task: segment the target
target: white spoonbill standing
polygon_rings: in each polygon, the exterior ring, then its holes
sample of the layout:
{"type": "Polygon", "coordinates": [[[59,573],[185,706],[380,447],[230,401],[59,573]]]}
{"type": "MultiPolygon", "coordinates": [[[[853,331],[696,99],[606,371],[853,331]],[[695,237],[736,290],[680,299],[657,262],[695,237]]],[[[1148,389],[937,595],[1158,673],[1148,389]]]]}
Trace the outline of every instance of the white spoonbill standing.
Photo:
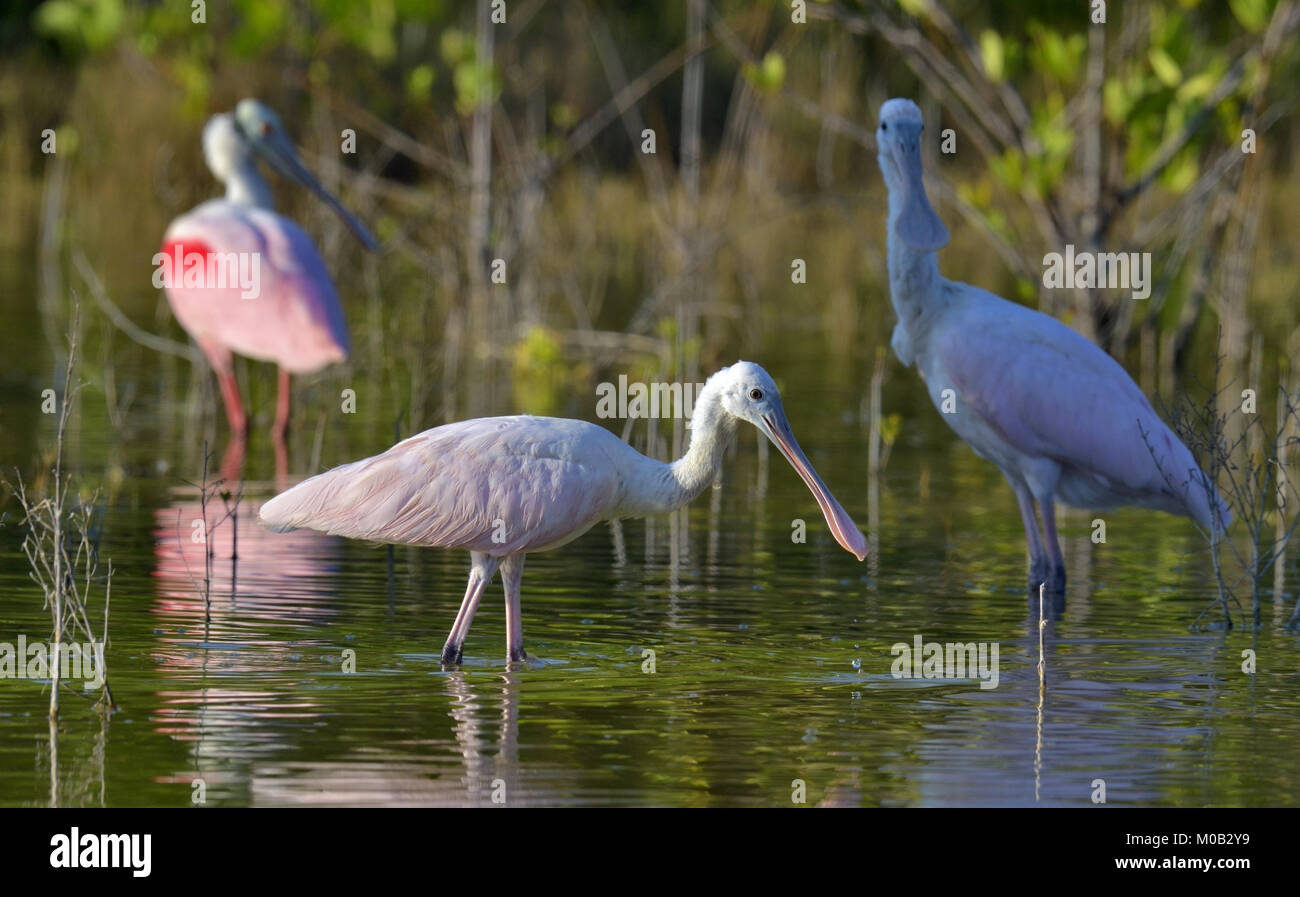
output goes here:
{"type": "Polygon", "coordinates": [[[908,99],[890,99],[881,107],[877,132],[878,160],[889,194],[887,253],[891,300],[898,318],[890,344],[903,365],[916,366],[936,407],[943,413],[945,396],[955,400],[955,410],[941,417],[980,456],[999,466],[1017,496],[1028,544],[1030,587],[1064,588],[1065,574],[1055,520],[1054,501],[1077,507],[1143,506],[1190,517],[1207,530],[1229,525],[1231,515],[1187,448],[1161,420],[1134,381],[1112,357],[1060,321],[970,285],[946,280],[939,272],[934,253],[948,243],[948,231],[930,206],[923,186],[920,135],[924,126],[919,108],[908,99]],[[1041,538],[1034,505],[1043,520],[1041,538]]]}
{"type": "Polygon", "coordinates": [[[307,373],[347,358],[350,340],[341,305],[325,264],[309,236],[296,223],[274,211],[271,191],[258,170],[257,159],[261,158],[286,177],[313,192],[337,212],[357,238],[371,251],[379,248],[365,226],[313,177],[300,161],[276,114],[258,100],[244,99],[230,112],[211,117],[202,133],[205,159],[214,176],[226,186],[226,197],[205,202],[170,223],[160,253],[172,276],[164,291],[179,323],[195,340],[217,374],[230,428],[238,438],[247,432],[247,420],[233,370],[232,352],[279,366],[278,397],[274,433],[282,440],[289,421],[290,373],[307,373]],[[251,291],[235,272],[253,274],[251,291]]]}
{"type": "Polygon", "coordinates": [[[863,535],[814,471],[790,430],[775,383],[759,365],[741,361],[712,375],[700,392],[692,414],[689,450],[674,463],[663,463],[640,454],[603,427],[579,420],[523,416],[485,418],[447,424],[410,437],[380,455],[339,467],[308,479],[267,502],[260,509],[261,522],[280,531],[303,528],[370,541],[470,550],[471,567],[466,594],[442,652],[443,664],[460,663],[464,642],[482,594],[500,567],[505,596],[509,660],[525,660],[520,611],[520,584],[526,553],[553,549],[575,539],[600,521],[665,513],[689,503],[714,481],[725,449],[741,420],[753,424],[777,446],[813,493],[838,544],[862,561],[867,549],[863,535]]]}

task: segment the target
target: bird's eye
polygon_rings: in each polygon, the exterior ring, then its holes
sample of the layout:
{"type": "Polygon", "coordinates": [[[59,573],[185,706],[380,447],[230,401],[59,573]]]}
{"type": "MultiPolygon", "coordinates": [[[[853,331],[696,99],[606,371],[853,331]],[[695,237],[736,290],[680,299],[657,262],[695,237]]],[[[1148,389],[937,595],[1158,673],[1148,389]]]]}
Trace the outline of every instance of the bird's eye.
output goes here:
{"type": "Polygon", "coordinates": [[[882,121],[880,126],[882,131],[887,131],[887,122],[882,121]]]}
{"type": "Polygon", "coordinates": [[[755,388],[750,391],[749,395],[751,399],[756,401],[763,399],[763,392],[759,389],[755,388]]]}
{"type": "Polygon", "coordinates": [[[268,122],[262,124],[261,128],[261,132],[264,136],[268,136],[272,133],[273,129],[272,125],[268,122]]]}

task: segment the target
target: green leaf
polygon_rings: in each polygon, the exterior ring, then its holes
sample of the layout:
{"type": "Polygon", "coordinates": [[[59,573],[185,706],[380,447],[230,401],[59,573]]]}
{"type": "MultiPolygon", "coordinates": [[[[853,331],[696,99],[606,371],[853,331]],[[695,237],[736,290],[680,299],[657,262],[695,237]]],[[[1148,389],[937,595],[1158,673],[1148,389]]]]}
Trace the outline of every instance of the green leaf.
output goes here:
{"type": "Polygon", "coordinates": [[[1178,88],[1176,96],[1181,102],[1187,102],[1201,100],[1209,94],[1217,82],[1217,77],[1209,72],[1203,72],[1189,79],[1178,88]]]}
{"type": "Polygon", "coordinates": [[[64,41],[75,41],[79,39],[80,31],[79,25],[81,13],[76,4],[67,0],[50,0],[38,8],[34,17],[34,25],[38,33],[64,41]]]}
{"type": "Polygon", "coordinates": [[[1019,191],[1023,185],[1024,175],[1023,155],[1017,150],[1011,147],[1001,155],[989,159],[989,167],[993,174],[1004,186],[1013,191],[1019,191]]]}
{"type": "Polygon", "coordinates": [[[1117,78],[1112,78],[1105,81],[1103,85],[1103,111],[1107,121],[1116,126],[1120,125],[1126,120],[1132,104],[1123,82],[1117,78]]]}
{"type": "Polygon", "coordinates": [[[1170,55],[1159,47],[1154,47],[1149,51],[1148,58],[1157,77],[1166,87],[1176,87],[1182,80],[1182,71],[1170,55]]]}
{"type": "Polygon", "coordinates": [[[440,40],[440,51],[444,62],[453,67],[471,58],[473,54],[473,40],[463,32],[454,28],[448,28],[441,33],[440,40]]]}
{"type": "Polygon", "coordinates": [[[49,0],[36,9],[33,19],[34,28],[39,33],[53,38],[68,46],[93,50],[103,49],[116,40],[124,25],[125,11],[123,0],[49,0]]]}
{"type": "Polygon", "coordinates": [[[435,80],[435,72],[432,66],[427,64],[422,64],[413,68],[409,73],[407,79],[407,94],[413,100],[420,102],[426,102],[431,98],[433,85],[435,80]]]}
{"type": "Polygon", "coordinates": [[[895,442],[901,431],[903,420],[901,413],[892,413],[882,417],[880,424],[880,434],[883,445],[892,446],[895,442]]]}
{"type": "Polygon", "coordinates": [[[986,73],[990,79],[996,82],[1002,81],[1005,76],[1005,53],[1003,41],[998,33],[990,29],[986,29],[980,35],[979,39],[981,59],[986,73]]]}
{"type": "Polygon", "coordinates": [[[553,125],[563,131],[568,131],[576,125],[579,119],[579,113],[572,105],[565,103],[555,103],[550,109],[550,118],[553,125]]]}
{"type": "Polygon", "coordinates": [[[780,89],[784,81],[786,73],[786,65],[783,57],[774,51],[769,51],[758,65],[746,64],[742,69],[743,75],[754,89],[761,92],[774,92],[780,89]]]}
{"type": "Polygon", "coordinates": [[[1229,0],[1229,5],[1235,17],[1247,30],[1256,33],[1262,32],[1268,23],[1271,13],[1272,2],[1268,0],[1229,0]]]}
{"type": "Polygon", "coordinates": [[[490,65],[480,65],[470,60],[456,66],[453,73],[453,80],[456,96],[456,108],[463,115],[469,115],[481,103],[489,103],[494,101],[500,90],[500,82],[495,68],[490,65]]]}
{"type": "Polygon", "coordinates": [[[1181,151],[1162,173],[1160,179],[1161,184],[1168,190],[1176,194],[1181,194],[1191,187],[1198,175],[1199,169],[1195,152],[1192,147],[1188,147],[1181,151]]]}

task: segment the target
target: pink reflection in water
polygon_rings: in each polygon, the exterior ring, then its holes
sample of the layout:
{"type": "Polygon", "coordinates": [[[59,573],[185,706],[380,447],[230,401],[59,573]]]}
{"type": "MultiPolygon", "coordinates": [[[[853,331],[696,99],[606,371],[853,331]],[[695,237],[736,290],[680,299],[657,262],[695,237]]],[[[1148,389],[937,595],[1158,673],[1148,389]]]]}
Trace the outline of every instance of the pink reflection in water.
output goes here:
{"type": "Polygon", "coordinates": [[[336,612],[331,602],[338,565],[338,540],[308,530],[277,534],[257,524],[257,512],[263,500],[245,497],[236,507],[215,497],[205,507],[191,495],[155,512],[155,569],[159,598],[153,612],[176,620],[202,624],[204,612],[205,555],[211,553],[209,588],[212,622],[241,627],[255,621],[298,621],[306,623],[329,618],[336,612]]]}

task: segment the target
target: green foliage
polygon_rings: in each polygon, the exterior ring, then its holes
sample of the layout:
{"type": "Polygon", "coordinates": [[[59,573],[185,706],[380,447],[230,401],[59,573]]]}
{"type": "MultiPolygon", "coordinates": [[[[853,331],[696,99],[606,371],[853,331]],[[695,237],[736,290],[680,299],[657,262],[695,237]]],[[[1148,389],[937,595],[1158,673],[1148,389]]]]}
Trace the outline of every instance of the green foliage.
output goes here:
{"type": "Polygon", "coordinates": [[[882,417],[880,424],[880,434],[883,445],[887,447],[892,446],[896,441],[901,432],[903,417],[901,413],[891,413],[882,417]]]}
{"type": "Polygon", "coordinates": [[[1032,68],[1047,74],[1059,84],[1068,87],[1074,86],[1082,73],[1084,57],[1087,49],[1087,38],[1078,31],[1066,35],[1032,20],[1027,29],[1032,40],[1028,53],[1032,68]]]}
{"type": "Polygon", "coordinates": [[[676,319],[670,316],[664,316],[656,322],[656,333],[670,348],[669,357],[665,360],[666,366],[669,371],[685,370],[684,360],[690,358],[698,358],[704,347],[702,338],[698,336],[684,341],[679,348],[679,328],[676,319]]]}
{"type": "Polygon", "coordinates": [[[1183,81],[1183,73],[1171,56],[1163,49],[1159,47],[1153,47],[1149,52],[1148,57],[1157,78],[1166,87],[1176,87],[1183,81]]]}
{"type": "Polygon", "coordinates": [[[122,32],[126,17],[123,0],[48,0],[35,11],[33,22],[37,33],[56,39],[67,49],[75,51],[86,50],[94,51],[107,48],[122,32]]]}
{"type": "Polygon", "coordinates": [[[513,394],[516,405],[537,414],[552,415],[562,413],[566,397],[585,373],[574,369],[565,358],[562,345],[551,331],[539,325],[533,327],[517,342],[512,351],[513,373],[513,394]]]}
{"type": "Polygon", "coordinates": [[[457,111],[464,115],[468,115],[481,103],[489,103],[495,100],[500,93],[501,85],[499,74],[496,68],[489,64],[480,64],[472,59],[456,65],[453,71],[453,82],[456,98],[455,103],[457,111]]]}
{"type": "Polygon", "coordinates": [[[240,25],[230,39],[230,47],[240,56],[251,57],[268,51],[284,42],[289,30],[290,20],[290,6],[278,3],[255,3],[243,5],[240,25]]]}
{"type": "Polygon", "coordinates": [[[901,9],[909,15],[919,18],[924,17],[928,12],[929,0],[898,0],[898,4],[901,9]]]}
{"type": "Polygon", "coordinates": [[[980,35],[979,42],[981,59],[985,72],[992,81],[999,82],[1004,79],[1006,72],[1005,64],[1006,58],[1004,43],[1000,35],[991,29],[985,29],[980,35]]]}
{"type": "Polygon", "coordinates": [[[782,55],[774,51],[770,51],[765,55],[760,64],[756,65],[746,63],[742,68],[743,74],[749,84],[756,90],[763,93],[770,93],[779,91],[784,82],[786,74],[786,64],[782,55]]]}
{"type": "Polygon", "coordinates": [[[407,77],[407,95],[413,100],[419,102],[429,102],[432,97],[432,90],[436,76],[435,70],[429,64],[421,64],[412,68],[407,77]]]}
{"type": "Polygon", "coordinates": [[[457,28],[448,28],[442,32],[440,39],[440,52],[444,62],[449,66],[454,67],[464,62],[470,61],[474,54],[474,43],[473,38],[457,28]]]}
{"type": "Polygon", "coordinates": [[[1237,20],[1249,31],[1256,33],[1262,32],[1271,17],[1276,0],[1229,0],[1229,6],[1237,20]]]}

